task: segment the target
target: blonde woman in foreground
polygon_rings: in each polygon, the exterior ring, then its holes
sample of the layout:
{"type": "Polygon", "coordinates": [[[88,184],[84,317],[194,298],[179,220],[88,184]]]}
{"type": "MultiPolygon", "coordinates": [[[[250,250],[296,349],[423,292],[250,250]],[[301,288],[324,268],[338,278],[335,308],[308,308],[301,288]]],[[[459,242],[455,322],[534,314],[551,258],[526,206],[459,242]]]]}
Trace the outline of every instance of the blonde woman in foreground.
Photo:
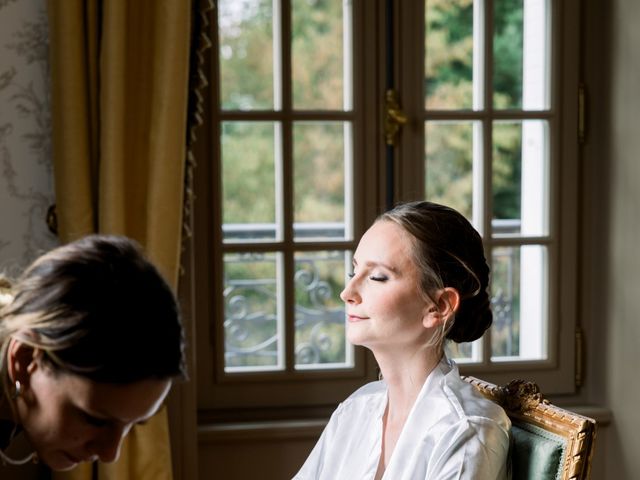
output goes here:
{"type": "Polygon", "coordinates": [[[340,404],[302,468],[294,478],[298,480],[329,480],[506,479],[508,475],[507,458],[509,449],[510,421],[501,408],[483,397],[473,387],[462,380],[455,364],[446,357],[443,347],[444,341],[469,342],[479,339],[492,322],[488,292],[489,272],[480,236],[463,216],[451,208],[428,202],[416,202],[401,205],[381,215],[363,236],[353,257],[353,273],[341,296],[346,305],[348,341],[372,350],[384,379],[365,385],[340,404]]]}
{"type": "Polygon", "coordinates": [[[0,320],[0,479],[4,466],[16,466],[33,461],[40,461],[54,470],[67,470],[82,462],[100,461],[111,462],[117,458],[122,440],[133,426],[150,418],[160,407],[174,379],[184,377],[183,334],[176,301],[170,288],[134,242],[124,237],[94,235],[52,250],[36,260],[13,286],[2,278],[0,320]],[[28,456],[16,457],[10,448],[17,435],[24,435],[33,450],[28,456]]]}

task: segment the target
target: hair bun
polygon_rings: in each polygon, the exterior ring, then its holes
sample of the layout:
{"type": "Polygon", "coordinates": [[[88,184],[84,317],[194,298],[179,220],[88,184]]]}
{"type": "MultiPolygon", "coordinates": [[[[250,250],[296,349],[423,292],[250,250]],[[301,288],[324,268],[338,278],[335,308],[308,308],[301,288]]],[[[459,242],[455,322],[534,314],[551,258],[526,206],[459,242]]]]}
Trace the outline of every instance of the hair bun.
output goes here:
{"type": "Polygon", "coordinates": [[[481,337],[487,329],[491,326],[493,318],[489,296],[486,290],[481,290],[478,294],[473,297],[461,300],[460,309],[455,313],[454,322],[446,337],[451,340],[457,343],[470,342],[474,341],[481,337]]]}

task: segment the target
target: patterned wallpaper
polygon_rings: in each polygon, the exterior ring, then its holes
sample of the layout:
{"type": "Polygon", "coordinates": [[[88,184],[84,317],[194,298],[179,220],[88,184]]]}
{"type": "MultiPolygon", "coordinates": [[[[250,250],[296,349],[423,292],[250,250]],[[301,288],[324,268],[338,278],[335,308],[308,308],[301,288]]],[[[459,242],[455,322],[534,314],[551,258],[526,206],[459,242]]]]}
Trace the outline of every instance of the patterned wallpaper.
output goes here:
{"type": "Polygon", "coordinates": [[[12,276],[16,275],[39,254],[55,246],[57,242],[56,237],[48,231],[45,220],[47,209],[54,201],[51,158],[49,70],[48,57],[48,33],[46,9],[46,0],[0,0],[0,271],[12,276]]]}

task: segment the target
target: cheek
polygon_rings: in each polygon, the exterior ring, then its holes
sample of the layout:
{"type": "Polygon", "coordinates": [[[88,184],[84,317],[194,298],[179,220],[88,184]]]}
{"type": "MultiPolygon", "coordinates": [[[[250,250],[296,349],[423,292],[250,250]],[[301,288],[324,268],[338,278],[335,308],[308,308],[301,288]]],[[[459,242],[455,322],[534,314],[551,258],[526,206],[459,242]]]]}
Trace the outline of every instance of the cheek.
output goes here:
{"type": "Polygon", "coordinates": [[[62,410],[51,409],[42,420],[40,427],[47,429],[43,432],[43,438],[46,439],[49,448],[63,447],[68,445],[80,443],[86,429],[75,419],[68,415],[62,410]]]}
{"type": "Polygon", "coordinates": [[[412,332],[412,335],[423,330],[422,322],[424,311],[424,303],[418,295],[408,294],[406,290],[393,295],[381,296],[376,299],[377,316],[381,321],[379,323],[381,328],[390,329],[389,335],[393,331],[398,333],[402,331],[412,332]]]}
{"type": "Polygon", "coordinates": [[[55,402],[45,402],[40,404],[40,408],[35,413],[29,425],[24,428],[31,432],[34,442],[41,450],[57,450],[81,444],[90,437],[90,430],[86,424],[69,410],[68,406],[63,403],[55,402]]]}
{"type": "Polygon", "coordinates": [[[377,313],[386,317],[403,317],[410,312],[415,312],[417,303],[415,297],[407,295],[406,291],[400,291],[382,292],[372,296],[371,307],[377,313]]]}

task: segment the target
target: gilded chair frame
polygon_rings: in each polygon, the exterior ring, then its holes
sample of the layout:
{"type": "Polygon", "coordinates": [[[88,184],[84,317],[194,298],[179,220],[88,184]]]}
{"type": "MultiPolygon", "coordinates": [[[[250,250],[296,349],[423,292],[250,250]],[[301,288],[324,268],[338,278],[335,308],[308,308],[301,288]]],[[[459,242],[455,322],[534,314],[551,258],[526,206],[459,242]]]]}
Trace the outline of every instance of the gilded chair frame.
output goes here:
{"type": "Polygon", "coordinates": [[[596,422],[592,419],[553,405],[543,397],[538,386],[534,383],[521,380],[514,380],[505,386],[498,386],[473,377],[467,376],[462,379],[475,386],[482,395],[502,406],[505,411],[514,424],[523,423],[533,425],[560,436],[566,441],[565,450],[560,480],[584,480],[589,478],[591,462],[594,450],[596,431],[596,422]]]}

